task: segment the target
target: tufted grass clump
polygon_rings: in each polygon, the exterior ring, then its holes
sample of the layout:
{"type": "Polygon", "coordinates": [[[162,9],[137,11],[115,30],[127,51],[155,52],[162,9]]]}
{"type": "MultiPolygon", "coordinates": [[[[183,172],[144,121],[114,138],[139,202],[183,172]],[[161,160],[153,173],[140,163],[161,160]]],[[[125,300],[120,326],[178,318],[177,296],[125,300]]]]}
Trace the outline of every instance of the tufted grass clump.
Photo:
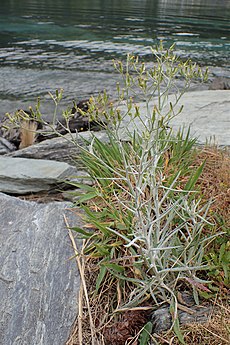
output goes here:
{"type": "MultiPolygon", "coordinates": [[[[119,313],[138,308],[156,308],[163,303],[169,303],[175,332],[182,343],[184,342],[178,323],[178,306],[177,291],[179,285],[188,286],[192,289],[195,301],[199,303],[198,290],[207,291],[206,285],[207,281],[200,278],[198,273],[208,268],[204,263],[205,248],[216,235],[204,236],[204,229],[212,226],[207,217],[210,203],[203,202],[196,190],[196,183],[202,173],[204,161],[197,168],[191,167],[196,150],[196,139],[191,139],[189,131],[181,129],[177,132],[173,132],[169,122],[184,109],[177,105],[193,78],[206,79],[207,73],[203,73],[199,67],[189,61],[183,62],[175,55],[173,45],[166,52],[161,45],[153,52],[153,65],[148,67],[136,57],[129,55],[125,64],[119,61],[114,63],[116,70],[121,74],[123,82],[117,85],[118,94],[116,105],[110,102],[106,92],[95,99],[91,98],[89,102],[89,113],[93,121],[101,121],[102,115],[107,124],[106,130],[108,141],[104,142],[94,136],[86,148],[82,148],[81,158],[85,168],[95,182],[93,186],[77,185],[86,192],[79,196],[78,203],[84,211],[86,227],[74,229],[86,240],[83,256],[97,265],[94,296],[98,296],[108,289],[113,291],[107,312],[107,323],[112,314],[113,321],[119,313]],[[136,95],[145,101],[145,109],[139,109],[134,100],[136,95]],[[183,78],[185,86],[179,89],[176,82],[178,77],[183,78]]],[[[111,338],[105,328],[105,343],[117,342],[111,338]]],[[[145,337],[141,334],[140,339],[145,338],[147,343],[150,336],[145,337]]],[[[98,321],[99,328],[104,325],[98,321]]]]}

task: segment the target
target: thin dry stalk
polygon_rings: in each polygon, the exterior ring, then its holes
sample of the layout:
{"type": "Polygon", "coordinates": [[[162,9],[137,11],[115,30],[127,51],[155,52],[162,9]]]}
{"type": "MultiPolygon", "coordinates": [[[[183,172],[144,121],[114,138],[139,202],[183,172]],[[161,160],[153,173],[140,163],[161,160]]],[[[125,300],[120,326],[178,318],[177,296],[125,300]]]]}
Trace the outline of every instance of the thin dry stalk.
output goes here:
{"type": "Polygon", "coordinates": [[[82,344],[83,344],[83,334],[82,327],[83,311],[83,292],[84,294],[83,288],[83,284],[81,284],[79,292],[79,305],[78,322],[78,335],[79,343],[82,344]]]}
{"type": "Polygon", "coordinates": [[[81,286],[79,294],[79,305],[78,324],[79,344],[84,345],[83,343],[82,328],[83,308],[82,303],[82,299],[83,291],[86,301],[86,303],[89,317],[90,325],[91,336],[92,340],[91,344],[93,345],[97,345],[95,339],[95,333],[94,324],[92,316],[89,298],[85,279],[85,265],[83,252],[84,250],[84,242],[82,246],[81,253],[78,249],[73,235],[67,220],[65,216],[64,215],[65,222],[68,229],[69,236],[72,243],[73,247],[76,257],[77,264],[79,269],[81,280],[81,286]]]}

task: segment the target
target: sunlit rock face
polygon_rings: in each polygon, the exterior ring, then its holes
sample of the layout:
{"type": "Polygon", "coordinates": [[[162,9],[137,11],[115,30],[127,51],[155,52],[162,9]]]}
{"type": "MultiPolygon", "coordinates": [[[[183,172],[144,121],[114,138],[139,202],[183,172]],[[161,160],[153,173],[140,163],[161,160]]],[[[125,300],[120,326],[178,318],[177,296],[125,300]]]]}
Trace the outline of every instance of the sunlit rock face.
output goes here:
{"type": "Polygon", "coordinates": [[[39,204],[18,199],[0,193],[0,212],[1,216],[0,239],[0,294],[1,298],[0,309],[0,344],[19,344],[63,345],[67,341],[77,314],[77,297],[80,281],[75,260],[71,260],[73,252],[64,220],[64,214],[71,226],[79,224],[79,219],[71,212],[67,210],[68,204],[60,203],[39,204]]]}

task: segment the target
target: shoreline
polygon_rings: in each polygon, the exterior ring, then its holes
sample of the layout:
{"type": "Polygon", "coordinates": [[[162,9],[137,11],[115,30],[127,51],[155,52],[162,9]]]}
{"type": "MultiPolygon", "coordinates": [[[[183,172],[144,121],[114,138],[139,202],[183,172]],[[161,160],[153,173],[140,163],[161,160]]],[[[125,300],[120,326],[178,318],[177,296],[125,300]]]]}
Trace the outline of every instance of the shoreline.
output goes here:
{"type": "MultiPolygon", "coordinates": [[[[58,110],[59,114],[68,107],[72,107],[74,100],[78,102],[82,100],[87,99],[92,95],[96,95],[106,89],[110,98],[116,98],[116,84],[119,80],[119,74],[112,68],[112,60],[110,68],[106,65],[102,67],[101,72],[97,69],[94,71],[84,71],[80,70],[76,71],[55,70],[42,70],[24,69],[6,66],[0,67],[0,76],[3,80],[2,86],[0,86],[0,120],[4,117],[7,112],[12,113],[19,109],[23,109],[28,110],[29,106],[35,107],[38,97],[41,97],[41,110],[44,114],[46,119],[50,118],[54,108],[54,105],[48,93],[54,93],[56,89],[64,88],[63,97],[58,110]],[[15,84],[16,76],[18,80],[15,84]]],[[[210,73],[208,82],[204,84],[197,82],[192,82],[189,91],[199,91],[208,90],[212,81],[219,77],[228,78],[230,84],[230,75],[229,68],[225,67],[218,67],[208,66],[210,73]]],[[[141,99],[135,99],[138,103],[141,99]]],[[[206,69],[203,65],[202,70],[206,69]]]]}

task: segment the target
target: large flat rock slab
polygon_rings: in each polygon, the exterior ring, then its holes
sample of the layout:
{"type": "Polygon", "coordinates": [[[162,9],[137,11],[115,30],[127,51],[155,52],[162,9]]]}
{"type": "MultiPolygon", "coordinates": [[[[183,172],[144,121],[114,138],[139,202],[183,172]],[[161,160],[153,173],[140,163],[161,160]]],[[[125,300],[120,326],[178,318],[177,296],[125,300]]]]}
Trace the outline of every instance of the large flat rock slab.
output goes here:
{"type": "Polygon", "coordinates": [[[70,333],[77,314],[77,297],[80,281],[75,259],[70,259],[73,255],[73,250],[68,235],[63,216],[65,214],[70,224],[80,226],[79,220],[74,214],[66,209],[66,204],[62,203],[39,204],[28,202],[0,193],[0,212],[1,216],[0,239],[0,294],[1,298],[0,309],[0,345],[64,345],[70,333]]]}
{"type": "Polygon", "coordinates": [[[176,129],[182,126],[186,127],[191,126],[191,135],[197,137],[199,142],[203,144],[210,140],[210,138],[220,145],[230,146],[230,90],[207,90],[202,92],[197,91],[193,92],[185,93],[179,104],[184,106],[182,113],[171,121],[172,125],[176,129]]]}
{"type": "Polygon", "coordinates": [[[81,150],[79,146],[87,146],[87,142],[92,140],[93,135],[102,140],[106,140],[107,137],[105,132],[102,131],[98,132],[92,132],[88,131],[86,132],[82,132],[78,134],[67,134],[63,136],[45,140],[41,142],[23,149],[9,153],[7,156],[12,157],[21,157],[33,159],[54,160],[68,163],[71,165],[78,166],[82,167],[82,163],[79,159],[79,155],[81,150]]]}
{"type": "MultiPolygon", "coordinates": [[[[171,120],[171,125],[174,130],[176,130],[182,127],[188,128],[190,125],[191,131],[191,136],[198,138],[199,143],[204,144],[211,139],[215,139],[215,142],[219,145],[230,146],[230,90],[205,90],[201,91],[188,92],[183,95],[175,109],[179,109],[182,105],[184,106],[182,112],[177,116],[171,120]]],[[[146,103],[144,102],[136,103],[140,108],[140,112],[143,120],[147,118],[146,103]]],[[[164,115],[169,109],[169,102],[175,103],[175,96],[171,95],[163,112],[164,115]]],[[[125,131],[128,125],[130,132],[135,128],[132,122],[127,125],[128,120],[127,118],[125,125],[125,131]]],[[[157,99],[153,99],[149,105],[149,109],[153,109],[155,103],[157,105],[157,99]]],[[[138,128],[142,126],[140,122],[136,118],[135,122],[138,128]]],[[[124,113],[127,109],[122,105],[121,109],[124,113]]]]}
{"type": "Polygon", "coordinates": [[[23,194],[32,192],[36,192],[48,190],[57,185],[64,182],[62,181],[68,179],[74,176],[77,172],[76,168],[66,163],[47,160],[26,159],[22,158],[11,158],[3,156],[4,157],[0,157],[0,191],[3,192],[13,194],[23,194]]]}

